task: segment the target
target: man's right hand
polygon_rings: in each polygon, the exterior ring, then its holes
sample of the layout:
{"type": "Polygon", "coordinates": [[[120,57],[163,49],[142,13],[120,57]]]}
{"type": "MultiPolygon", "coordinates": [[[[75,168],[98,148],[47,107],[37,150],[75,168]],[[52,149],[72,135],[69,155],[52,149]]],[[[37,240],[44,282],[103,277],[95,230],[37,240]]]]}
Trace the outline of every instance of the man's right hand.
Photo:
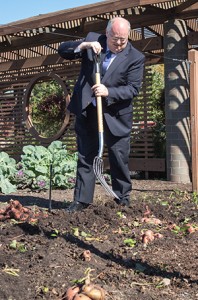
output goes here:
{"type": "Polygon", "coordinates": [[[95,41],[91,42],[82,42],[78,47],[79,50],[89,49],[92,48],[94,52],[94,53],[99,54],[101,53],[102,48],[99,42],[95,41]]]}

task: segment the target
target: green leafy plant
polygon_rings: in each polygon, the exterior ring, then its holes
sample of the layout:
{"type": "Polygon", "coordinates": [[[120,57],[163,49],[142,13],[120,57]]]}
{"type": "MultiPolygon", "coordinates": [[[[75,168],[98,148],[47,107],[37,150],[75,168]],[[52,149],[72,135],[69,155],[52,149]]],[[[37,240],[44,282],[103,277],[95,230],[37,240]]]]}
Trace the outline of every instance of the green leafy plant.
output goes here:
{"type": "Polygon", "coordinates": [[[19,252],[23,253],[27,251],[27,250],[26,246],[22,243],[20,243],[15,240],[13,240],[9,245],[10,249],[18,250],[19,252]]]}
{"type": "Polygon", "coordinates": [[[126,239],[124,240],[124,244],[128,246],[133,248],[136,244],[136,240],[131,238],[126,239]]]}
{"type": "Polygon", "coordinates": [[[126,216],[121,212],[119,211],[115,214],[120,218],[126,218],[126,216]]]}
{"type": "Polygon", "coordinates": [[[198,206],[198,194],[195,190],[192,194],[192,199],[196,206],[198,206]]]}
{"type": "Polygon", "coordinates": [[[23,147],[23,153],[25,153],[21,155],[21,160],[18,164],[18,172],[15,177],[15,181],[21,185],[28,183],[29,187],[34,190],[44,190],[49,188],[50,184],[50,179],[52,187],[57,188],[71,188],[74,186],[76,169],[77,159],[76,153],[70,155],[67,150],[65,145],[60,141],[53,141],[47,148],[43,146],[37,146],[29,145],[23,147]]]}
{"type": "Polygon", "coordinates": [[[17,168],[16,167],[17,165],[15,159],[9,157],[9,155],[5,152],[0,152],[0,191],[5,194],[8,194],[16,191],[17,190],[17,186],[14,184],[13,183],[13,178],[17,172],[17,168]]]}
{"type": "Polygon", "coordinates": [[[59,233],[58,229],[54,229],[50,236],[54,238],[57,237],[58,237],[59,233]]]}

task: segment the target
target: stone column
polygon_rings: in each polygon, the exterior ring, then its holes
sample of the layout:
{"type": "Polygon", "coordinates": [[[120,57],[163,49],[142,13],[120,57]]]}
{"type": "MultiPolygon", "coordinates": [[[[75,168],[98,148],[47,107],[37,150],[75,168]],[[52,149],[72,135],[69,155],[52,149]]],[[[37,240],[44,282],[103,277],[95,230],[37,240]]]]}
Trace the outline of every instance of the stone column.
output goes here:
{"type": "Polygon", "coordinates": [[[180,182],[184,183],[191,182],[191,168],[190,129],[190,116],[189,93],[189,68],[188,55],[187,32],[186,23],[182,20],[169,20],[164,25],[164,41],[165,85],[165,104],[166,126],[166,152],[167,174],[167,179],[174,182],[180,182]]]}

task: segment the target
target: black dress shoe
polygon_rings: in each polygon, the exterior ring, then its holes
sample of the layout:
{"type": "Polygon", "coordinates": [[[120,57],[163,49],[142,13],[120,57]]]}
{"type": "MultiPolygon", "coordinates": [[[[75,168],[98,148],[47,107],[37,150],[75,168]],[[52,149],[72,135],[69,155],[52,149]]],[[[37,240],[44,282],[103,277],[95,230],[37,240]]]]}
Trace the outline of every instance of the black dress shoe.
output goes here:
{"type": "Polygon", "coordinates": [[[87,208],[89,205],[89,204],[84,203],[75,201],[65,210],[68,212],[73,212],[80,211],[87,208]]]}
{"type": "Polygon", "coordinates": [[[129,207],[130,202],[129,198],[116,199],[115,197],[114,201],[119,205],[122,206],[129,207]]]}
{"type": "Polygon", "coordinates": [[[122,207],[123,206],[129,207],[130,202],[128,198],[122,198],[124,199],[120,199],[119,203],[122,207]]]}

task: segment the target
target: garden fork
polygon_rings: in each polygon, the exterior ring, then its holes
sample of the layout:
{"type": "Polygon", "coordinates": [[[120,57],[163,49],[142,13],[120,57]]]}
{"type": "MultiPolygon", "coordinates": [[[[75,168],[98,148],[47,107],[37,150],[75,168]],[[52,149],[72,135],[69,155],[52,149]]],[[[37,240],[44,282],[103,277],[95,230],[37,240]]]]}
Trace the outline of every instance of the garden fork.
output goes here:
{"type": "MultiPolygon", "coordinates": [[[[102,100],[101,96],[96,96],[97,115],[98,127],[99,147],[98,156],[95,157],[93,163],[93,169],[96,177],[101,184],[107,192],[110,195],[117,199],[119,199],[119,197],[118,197],[107,183],[104,177],[103,172],[103,160],[102,155],[103,157],[104,143],[104,138],[103,119],[102,104],[102,100]]],[[[96,71],[95,74],[95,80],[96,84],[100,84],[100,55],[94,54],[93,57],[95,64],[96,71]]]]}

